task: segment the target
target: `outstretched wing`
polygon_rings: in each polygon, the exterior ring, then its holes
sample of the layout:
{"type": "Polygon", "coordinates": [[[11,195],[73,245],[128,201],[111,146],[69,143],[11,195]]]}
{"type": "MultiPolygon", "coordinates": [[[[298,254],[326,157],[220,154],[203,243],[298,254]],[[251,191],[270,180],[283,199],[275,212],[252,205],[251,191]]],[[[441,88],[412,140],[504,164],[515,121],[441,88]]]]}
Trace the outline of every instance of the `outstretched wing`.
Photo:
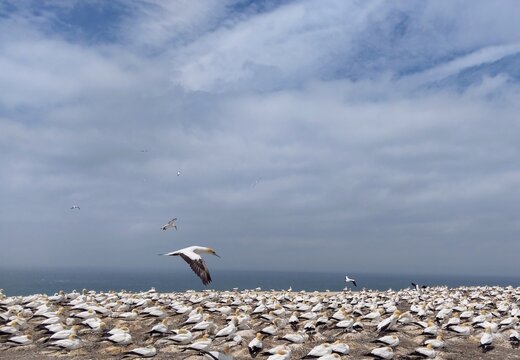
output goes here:
{"type": "Polygon", "coordinates": [[[354,285],[355,286],[357,287],[356,281],[355,280],[352,281],[354,285]]]}
{"type": "Polygon", "coordinates": [[[192,259],[188,256],[183,253],[178,254],[189,264],[191,268],[197,275],[202,281],[204,285],[205,285],[209,284],[212,280],[208,269],[205,262],[201,257],[198,259],[194,260],[192,259]]]}

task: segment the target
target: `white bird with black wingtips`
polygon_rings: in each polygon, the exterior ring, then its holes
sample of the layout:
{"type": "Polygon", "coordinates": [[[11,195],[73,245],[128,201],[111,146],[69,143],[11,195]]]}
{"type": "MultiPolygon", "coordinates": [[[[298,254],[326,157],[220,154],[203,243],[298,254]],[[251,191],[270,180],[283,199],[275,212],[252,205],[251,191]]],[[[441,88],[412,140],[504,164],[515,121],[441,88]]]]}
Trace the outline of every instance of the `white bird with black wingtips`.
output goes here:
{"type": "Polygon", "coordinates": [[[177,218],[173,218],[172,220],[168,221],[168,223],[164,225],[161,229],[163,230],[167,230],[171,228],[175,228],[173,229],[177,230],[177,224],[176,226],[177,218]]]}
{"type": "Polygon", "coordinates": [[[348,278],[350,277],[347,274],[345,277],[345,281],[348,285],[348,283],[352,283],[353,285],[357,287],[357,285],[355,279],[348,278]]]}
{"type": "Polygon", "coordinates": [[[205,262],[199,254],[204,253],[211,254],[220,257],[212,248],[199,246],[192,246],[164,254],[159,255],[172,256],[179,256],[189,264],[191,268],[197,275],[202,281],[204,285],[208,285],[212,280],[209,271],[205,262]]]}

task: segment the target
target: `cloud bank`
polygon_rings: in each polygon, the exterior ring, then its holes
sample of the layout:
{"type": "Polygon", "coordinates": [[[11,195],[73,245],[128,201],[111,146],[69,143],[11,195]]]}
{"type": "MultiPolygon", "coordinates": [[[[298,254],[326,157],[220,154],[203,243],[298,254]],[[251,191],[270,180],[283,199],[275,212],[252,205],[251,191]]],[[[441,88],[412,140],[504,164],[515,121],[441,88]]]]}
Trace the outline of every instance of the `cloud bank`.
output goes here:
{"type": "Polygon", "coordinates": [[[433,1],[425,3],[370,1],[151,1],[140,2],[6,2],[0,6],[0,201],[0,263],[6,266],[76,266],[184,268],[184,264],[158,260],[156,254],[194,244],[213,246],[224,258],[210,261],[211,267],[225,269],[267,269],[327,271],[506,274],[518,271],[520,182],[519,152],[520,68],[520,34],[515,16],[520,3],[504,0],[500,6],[486,2],[433,1]],[[178,232],[160,232],[160,226],[172,217],[179,217],[178,232]],[[71,204],[81,205],[81,211],[69,211],[71,204]]]}

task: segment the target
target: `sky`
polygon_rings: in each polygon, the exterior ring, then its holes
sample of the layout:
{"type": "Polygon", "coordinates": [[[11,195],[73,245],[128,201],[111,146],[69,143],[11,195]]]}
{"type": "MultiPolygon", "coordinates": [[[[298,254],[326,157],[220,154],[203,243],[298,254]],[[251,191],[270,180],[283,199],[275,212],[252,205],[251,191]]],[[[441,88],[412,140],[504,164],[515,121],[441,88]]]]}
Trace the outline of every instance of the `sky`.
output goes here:
{"type": "Polygon", "coordinates": [[[210,269],[252,270],[337,271],[349,273],[516,274],[520,271],[520,33],[518,1],[425,1],[326,0],[276,1],[216,0],[72,1],[9,0],[0,2],[0,266],[32,268],[51,267],[186,269],[183,261],[156,255],[191,245],[212,246],[222,258],[207,258],[210,269]],[[159,230],[172,217],[178,217],[178,230],[159,230]]]}

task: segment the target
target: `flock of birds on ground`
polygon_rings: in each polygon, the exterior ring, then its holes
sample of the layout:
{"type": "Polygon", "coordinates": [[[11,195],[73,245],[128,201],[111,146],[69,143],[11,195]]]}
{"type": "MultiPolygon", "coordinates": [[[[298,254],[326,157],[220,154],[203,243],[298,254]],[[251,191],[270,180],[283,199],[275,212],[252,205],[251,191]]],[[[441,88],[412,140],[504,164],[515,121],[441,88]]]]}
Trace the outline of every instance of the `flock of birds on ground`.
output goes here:
{"type": "Polygon", "coordinates": [[[6,297],[0,290],[0,355],[26,348],[54,357],[60,351],[77,357],[116,358],[153,357],[177,359],[195,359],[201,357],[217,360],[249,359],[254,358],[273,360],[306,359],[337,360],[349,355],[353,358],[402,359],[443,358],[443,354],[463,353],[462,345],[478,353],[491,351],[496,347],[514,352],[520,358],[519,344],[520,288],[508,287],[465,287],[450,289],[443,287],[418,288],[395,291],[375,291],[309,292],[247,290],[159,293],[153,289],[141,293],[87,291],[66,293],[62,291],[52,296],[39,294],[35,295],[6,297]]]}

